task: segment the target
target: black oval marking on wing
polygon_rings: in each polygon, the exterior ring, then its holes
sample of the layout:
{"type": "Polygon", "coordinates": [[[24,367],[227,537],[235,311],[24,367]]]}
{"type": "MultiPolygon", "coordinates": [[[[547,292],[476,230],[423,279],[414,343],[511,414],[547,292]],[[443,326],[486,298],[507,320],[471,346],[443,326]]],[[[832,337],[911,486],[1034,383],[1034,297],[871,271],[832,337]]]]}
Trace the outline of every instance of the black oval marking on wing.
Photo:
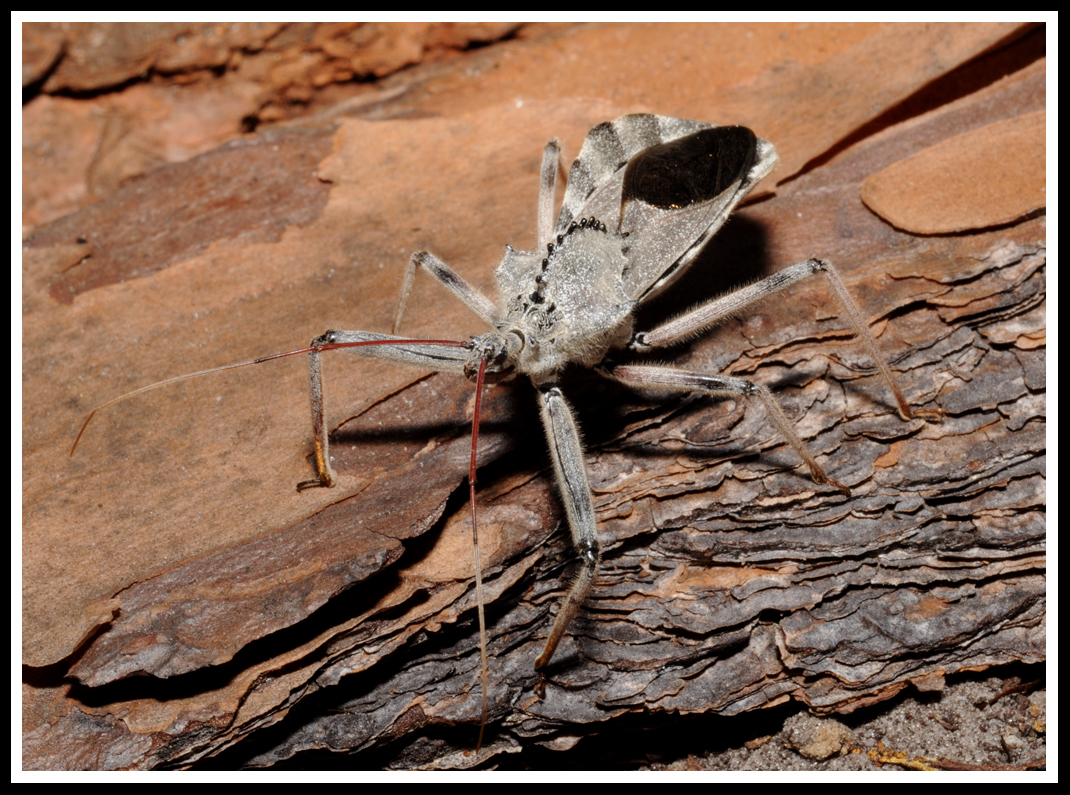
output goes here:
{"type": "Polygon", "coordinates": [[[757,138],[749,128],[738,126],[724,126],[701,130],[673,141],[650,147],[637,154],[628,164],[625,172],[622,197],[624,203],[636,199],[662,209],[678,209],[715,198],[736,182],[745,178],[755,162],[757,151],[757,138]]]}

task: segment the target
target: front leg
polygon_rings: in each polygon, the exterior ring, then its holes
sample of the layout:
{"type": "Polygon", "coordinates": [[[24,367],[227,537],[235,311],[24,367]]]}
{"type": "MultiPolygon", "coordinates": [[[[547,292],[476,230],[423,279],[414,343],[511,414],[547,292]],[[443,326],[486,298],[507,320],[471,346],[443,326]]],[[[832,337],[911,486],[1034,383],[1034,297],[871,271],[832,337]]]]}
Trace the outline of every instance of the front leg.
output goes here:
{"type": "Polygon", "coordinates": [[[332,487],[336,482],[336,476],[330,464],[328,433],[324,395],[321,358],[324,350],[339,348],[353,354],[382,358],[435,371],[451,371],[463,373],[469,354],[469,344],[444,341],[421,341],[370,332],[331,330],[312,341],[309,361],[310,397],[317,479],[302,482],[297,485],[298,492],[313,487],[332,487]]]}
{"type": "Polygon", "coordinates": [[[557,615],[543,650],[535,662],[536,671],[548,665],[567,628],[585,600],[598,573],[601,552],[597,537],[595,516],[592,497],[585,466],[583,450],[573,412],[557,386],[540,387],[541,414],[556,474],[574,543],[581,557],[581,568],[557,615]]]}

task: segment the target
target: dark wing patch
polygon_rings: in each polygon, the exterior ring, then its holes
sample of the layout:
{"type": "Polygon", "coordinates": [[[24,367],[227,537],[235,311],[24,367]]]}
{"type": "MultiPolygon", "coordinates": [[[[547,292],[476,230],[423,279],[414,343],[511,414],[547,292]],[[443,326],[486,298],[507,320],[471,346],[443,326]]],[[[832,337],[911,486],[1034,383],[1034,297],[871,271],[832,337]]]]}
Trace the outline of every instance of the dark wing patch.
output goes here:
{"type": "Polygon", "coordinates": [[[679,209],[715,198],[734,183],[744,180],[755,162],[757,150],[757,138],[749,128],[738,126],[725,126],[701,130],[684,137],[648,148],[637,155],[628,163],[624,177],[622,203],[637,200],[661,209],[679,209]]]}

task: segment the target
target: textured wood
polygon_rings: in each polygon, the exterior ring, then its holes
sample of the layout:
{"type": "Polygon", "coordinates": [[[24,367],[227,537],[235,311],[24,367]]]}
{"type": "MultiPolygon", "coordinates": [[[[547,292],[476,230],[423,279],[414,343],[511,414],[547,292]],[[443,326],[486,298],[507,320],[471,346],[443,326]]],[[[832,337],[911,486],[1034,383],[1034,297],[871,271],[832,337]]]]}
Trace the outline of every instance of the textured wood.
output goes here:
{"type": "MultiPolygon", "coordinates": [[[[952,672],[1045,658],[1045,218],[1036,212],[1011,225],[918,237],[893,228],[860,201],[863,180],[970,131],[1044,110],[1043,60],[989,85],[976,76],[1004,56],[970,59],[1025,32],[1018,27],[890,27],[843,45],[818,65],[754,68],[754,82],[664,106],[651,77],[645,108],[574,98],[513,106],[501,71],[488,80],[483,110],[472,110],[459,78],[472,63],[441,67],[374,111],[400,118],[443,109],[444,92],[457,92],[457,115],[370,123],[345,118],[346,109],[141,176],[93,206],[37,229],[27,238],[24,266],[24,663],[24,766],[37,769],[187,766],[224,752],[229,764],[270,765],[308,752],[372,753],[354,765],[466,766],[537,743],[561,749],[625,716],[687,711],[731,715],[796,699],[818,714],[848,713],[914,686],[932,691],[952,672]],[[155,379],[301,345],[328,326],[386,330],[408,253],[427,246],[483,286],[506,243],[531,245],[540,145],[556,134],[573,156],[590,124],[641,108],[725,123],[770,119],[775,108],[781,131],[756,129],[779,147],[785,164],[765,187],[776,194],[739,211],[680,284],[639,315],[642,326],[814,254],[834,261],[858,299],[913,404],[944,409],[944,423],[902,422],[821,284],[803,285],[662,358],[691,369],[745,375],[770,386],[814,452],[852,495],[813,485],[757,405],[631,392],[580,373],[565,387],[582,419],[606,568],[553,663],[540,701],[532,664],[567,585],[572,554],[529,387],[500,384],[490,390],[481,436],[480,531],[491,644],[490,725],[483,755],[473,755],[480,699],[465,480],[472,388],[459,379],[341,357],[327,363],[340,488],[297,495],[292,484],[308,477],[308,421],[301,363],[278,363],[140,398],[96,419],[74,461],[64,458],[80,421],[94,404],[155,379]],[[887,80],[888,64],[857,57],[930,35],[942,39],[939,69],[924,59],[887,80]],[[901,109],[952,72],[972,88],[900,116],[901,109]],[[248,189],[259,157],[274,150],[277,191],[248,189]],[[826,89],[831,73],[873,97],[839,107],[826,89]],[[790,135],[791,117],[823,118],[790,135]]],[[[409,331],[462,338],[479,324],[431,285],[418,286],[409,331]]],[[[550,45],[586,54],[613,26],[511,43],[504,61],[517,86],[550,45]]],[[[645,41],[670,53],[671,35],[645,41]]],[[[492,47],[470,57],[486,66],[492,47]]]]}

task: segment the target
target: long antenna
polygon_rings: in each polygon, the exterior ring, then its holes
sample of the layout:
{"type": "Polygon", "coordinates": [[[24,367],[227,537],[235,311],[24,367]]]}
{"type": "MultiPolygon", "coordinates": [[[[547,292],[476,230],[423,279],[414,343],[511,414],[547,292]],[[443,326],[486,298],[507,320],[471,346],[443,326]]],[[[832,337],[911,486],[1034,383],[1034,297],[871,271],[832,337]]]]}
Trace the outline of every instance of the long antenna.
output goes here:
{"type": "Polygon", "coordinates": [[[477,448],[481,402],[488,356],[484,353],[481,358],[477,379],[472,438],[469,483],[472,520],[473,550],[480,643],[482,706],[481,720],[476,750],[477,755],[481,748],[488,712],[488,676],[487,645],[480,557],[478,538],[476,498],[477,448]]]}
{"type": "Polygon", "coordinates": [[[253,360],[218,367],[174,377],[145,386],[112,399],[95,407],[88,415],[70,450],[69,457],[73,457],[75,451],[87,427],[97,412],[111,405],[143,393],[165,386],[186,380],[232,369],[259,364],[276,359],[318,351],[367,346],[383,345],[424,344],[457,347],[466,347],[469,343],[447,340],[393,339],[336,343],[326,343],[286,352],[270,355],[253,360]]]}

